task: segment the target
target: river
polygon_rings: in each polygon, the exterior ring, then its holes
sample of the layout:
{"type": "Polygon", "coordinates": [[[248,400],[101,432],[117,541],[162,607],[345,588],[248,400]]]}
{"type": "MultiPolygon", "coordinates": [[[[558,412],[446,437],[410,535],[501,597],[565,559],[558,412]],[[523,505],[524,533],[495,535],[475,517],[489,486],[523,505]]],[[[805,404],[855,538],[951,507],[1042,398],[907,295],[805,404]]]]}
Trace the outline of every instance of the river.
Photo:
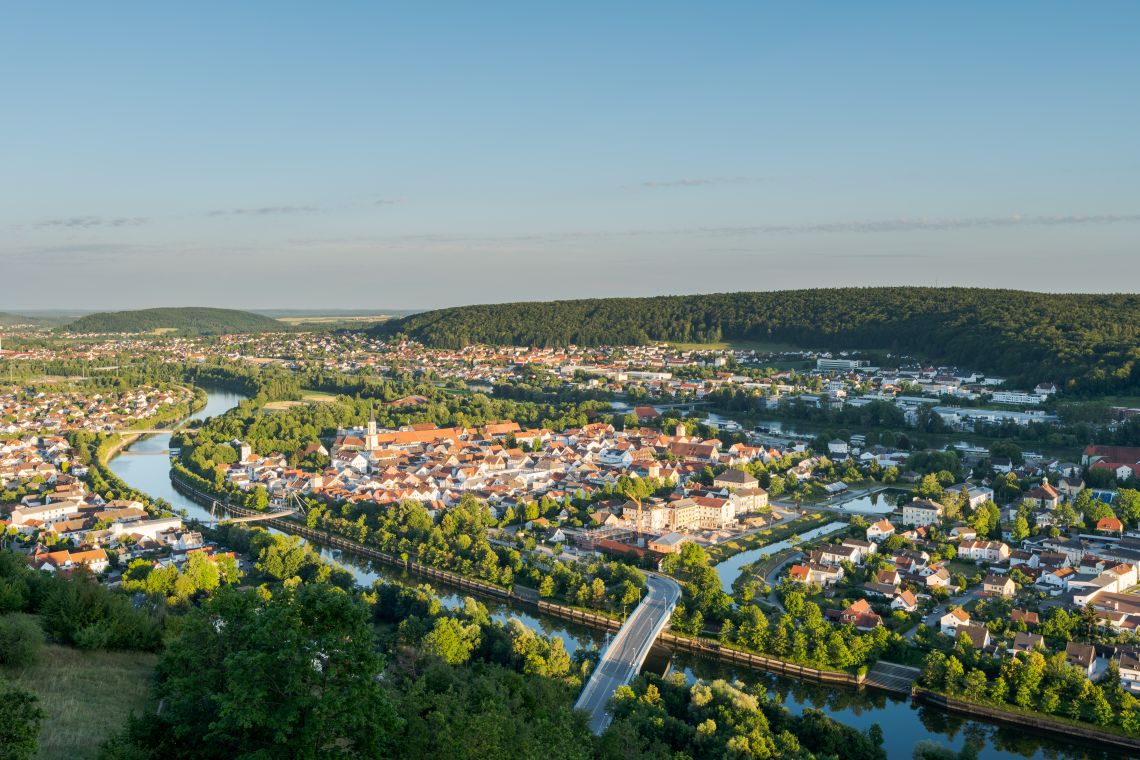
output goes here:
{"type": "MultiPolygon", "coordinates": [[[[789,709],[796,712],[815,707],[848,725],[864,730],[875,722],[883,728],[889,760],[908,760],[916,743],[928,738],[960,751],[968,740],[985,744],[978,757],[985,759],[994,758],[1121,760],[1127,755],[1096,749],[1087,749],[1029,733],[1025,729],[1008,728],[980,721],[965,719],[872,690],[856,691],[823,687],[745,669],[733,668],[680,654],[673,657],[673,668],[689,679],[735,678],[750,683],[765,682],[772,693],[780,695],[789,709]]],[[[190,517],[206,520],[215,519],[208,510],[174,489],[169,478],[169,434],[157,434],[139,439],[110,461],[110,468],[130,486],[170,503],[175,509],[184,510],[190,517]]],[[[560,636],[570,654],[580,648],[601,646],[605,639],[604,634],[542,615],[535,615],[501,603],[481,599],[497,621],[514,617],[546,635],[560,636]]],[[[421,584],[423,579],[405,576],[397,570],[323,548],[322,555],[349,569],[364,586],[381,577],[421,584]]],[[[230,410],[247,397],[230,391],[210,389],[206,406],[190,419],[204,419],[230,410]]],[[[431,584],[447,607],[461,606],[464,596],[445,586],[431,584]]]]}
{"type": "MultiPolygon", "coordinates": [[[[714,566],[720,578],[723,590],[729,595],[733,595],[733,584],[741,574],[746,566],[793,546],[790,539],[784,540],[739,553],[728,558],[714,566]]],[[[837,521],[803,532],[799,537],[801,541],[809,541],[818,537],[828,535],[849,527],[849,523],[837,521]]]]}

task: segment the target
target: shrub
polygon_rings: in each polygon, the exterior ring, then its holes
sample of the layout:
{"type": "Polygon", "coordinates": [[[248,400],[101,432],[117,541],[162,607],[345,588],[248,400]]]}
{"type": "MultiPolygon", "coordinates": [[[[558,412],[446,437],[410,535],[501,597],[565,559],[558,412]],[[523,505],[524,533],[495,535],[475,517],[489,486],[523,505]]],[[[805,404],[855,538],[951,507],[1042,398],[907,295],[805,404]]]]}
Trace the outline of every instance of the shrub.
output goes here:
{"type": "Polygon", "coordinates": [[[11,615],[0,618],[0,664],[20,666],[32,664],[37,660],[43,643],[43,633],[39,625],[32,619],[24,616],[11,615]]]}

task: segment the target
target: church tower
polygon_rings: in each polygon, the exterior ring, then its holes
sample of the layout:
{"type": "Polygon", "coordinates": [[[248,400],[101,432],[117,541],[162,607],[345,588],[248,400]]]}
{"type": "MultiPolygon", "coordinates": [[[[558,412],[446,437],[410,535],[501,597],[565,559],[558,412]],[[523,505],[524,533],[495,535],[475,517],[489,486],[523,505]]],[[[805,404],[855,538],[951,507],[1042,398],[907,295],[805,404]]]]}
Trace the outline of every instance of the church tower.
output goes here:
{"type": "Polygon", "coordinates": [[[370,402],[370,415],[367,427],[367,433],[365,441],[367,451],[373,451],[379,448],[378,442],[377,427],[374,412],[374,408],[372,402],[370,402]]]}

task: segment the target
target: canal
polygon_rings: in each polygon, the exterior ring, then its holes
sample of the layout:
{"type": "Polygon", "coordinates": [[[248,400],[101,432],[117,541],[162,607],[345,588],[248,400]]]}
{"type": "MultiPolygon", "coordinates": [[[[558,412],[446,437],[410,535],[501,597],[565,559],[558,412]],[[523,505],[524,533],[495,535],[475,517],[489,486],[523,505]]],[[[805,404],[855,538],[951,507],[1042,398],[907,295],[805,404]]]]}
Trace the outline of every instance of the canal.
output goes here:
{"type": "MultiPolygon", "coordinates": [[[[960,717],[873,690],[855,691],[825,687],[774,676],[753,670],[734,668],[684,655],[674,655],[672,668],[689,680],[723,678],[751,683],[762,682],[795,713],[818,708],[841,722],[863,730],[877,722],[883,729],[889,759],[908,760],[916,743],[928,739],[959,751],[969,742],[980,748],[979,758],[1026,758],[1030,760],[1123,760],[1126,754],[1074,745],[1014,728],[960,717]]],[[[211,512],[174,489],[169,478],[169,434],[159,434],[139,439],[110,461],[110,468],[127,484],[154,497],[168,501],[176,510],[184,510],[189,517],[206,521],[215,519],[211,512]]],[[[480,599],[496,620],[504,621],[512,616],[545,635],[559,636],[571,654],[582,647],[601,647],[606,637],[599,632],[496,602],[480,599]]],[[[397,570],[322,547],[321,555],[347,568],[363,586],[381,578],[416,584],[427,582],[420,578],[407,576],[397,570]]],[[[209,390],[207,406],[190,417],[197,420],[219,415],[237,406],[246,396],[226,390],[209,390]]],[[[464,596],[445,586],[429,583],[448,607],[462,606],[464,596]]]]}

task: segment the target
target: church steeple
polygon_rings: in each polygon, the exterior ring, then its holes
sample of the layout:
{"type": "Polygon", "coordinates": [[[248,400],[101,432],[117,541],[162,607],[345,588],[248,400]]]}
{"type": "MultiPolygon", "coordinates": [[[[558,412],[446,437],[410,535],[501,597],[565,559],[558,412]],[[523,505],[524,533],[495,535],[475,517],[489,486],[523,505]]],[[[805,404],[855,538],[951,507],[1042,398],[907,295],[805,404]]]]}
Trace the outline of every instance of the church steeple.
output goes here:
{"type": "Polygon", "coordinates": [[[374,403],[370,399],[370,414],[367,427],[366,446],[367,450],[371,451],[378,448],[377,431],[377,427],[374,412],[374,403]]]}

